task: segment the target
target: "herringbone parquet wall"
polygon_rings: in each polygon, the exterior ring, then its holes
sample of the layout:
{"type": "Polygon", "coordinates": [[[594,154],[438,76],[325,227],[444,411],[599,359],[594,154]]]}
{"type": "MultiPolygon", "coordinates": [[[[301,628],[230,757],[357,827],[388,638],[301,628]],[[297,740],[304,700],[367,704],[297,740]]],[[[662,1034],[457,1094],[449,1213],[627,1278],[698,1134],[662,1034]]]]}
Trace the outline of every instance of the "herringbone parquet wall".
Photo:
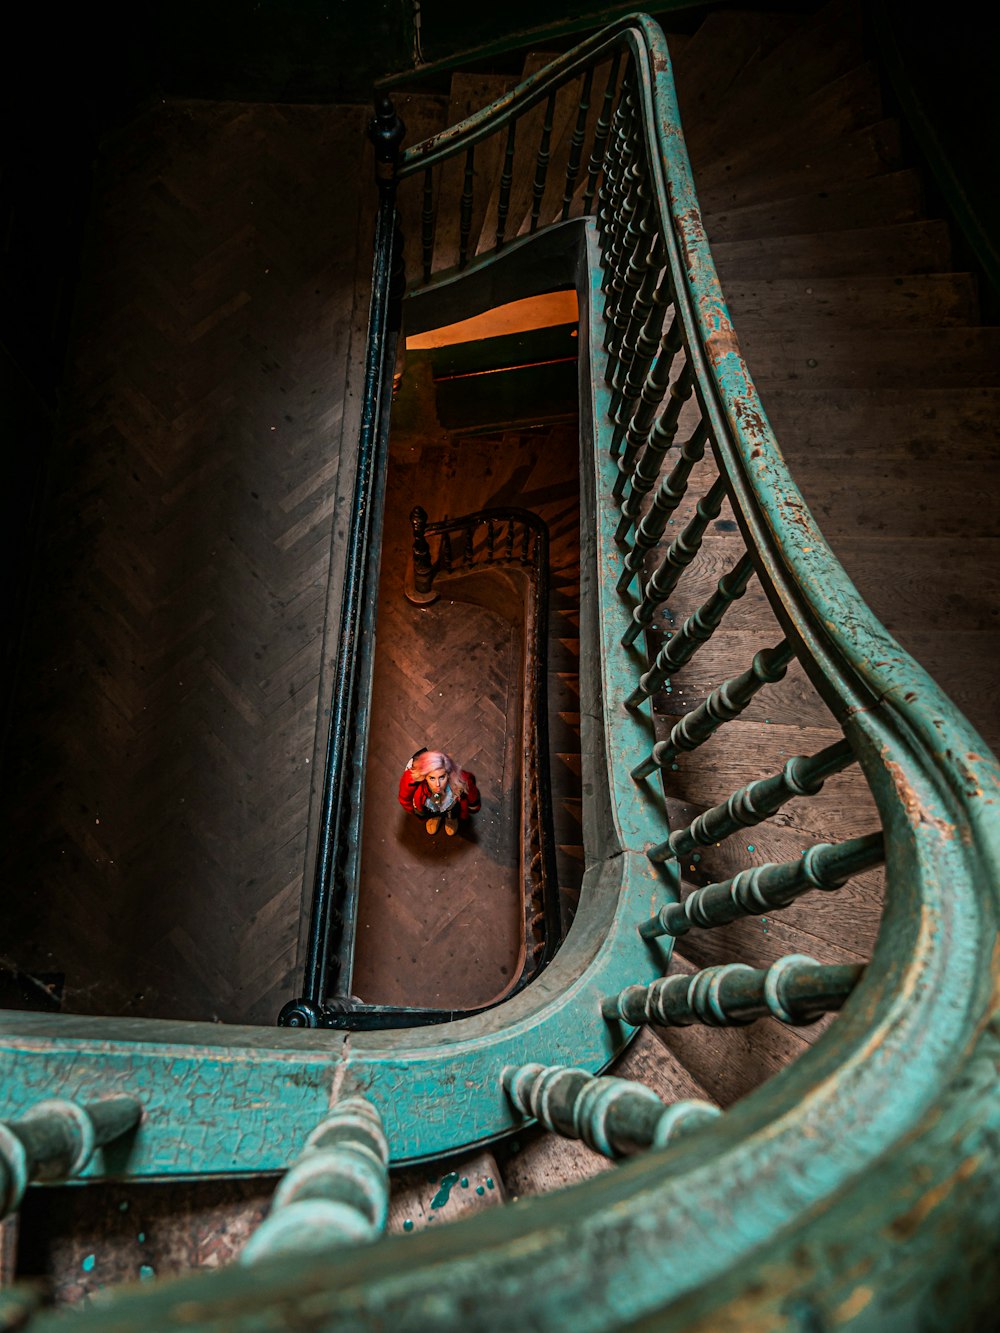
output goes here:
{"type": "Polygon", "coordinates": [[[369,236],[358,247],[365,109],[165,102],[105,146],[98,173],[57,456],[52,475],[5,772],[5,967],[65,981],[65,1010],[269,1022],[291,992],[328,590],[342,412],[355,291],[370,267],[369,236]]]}

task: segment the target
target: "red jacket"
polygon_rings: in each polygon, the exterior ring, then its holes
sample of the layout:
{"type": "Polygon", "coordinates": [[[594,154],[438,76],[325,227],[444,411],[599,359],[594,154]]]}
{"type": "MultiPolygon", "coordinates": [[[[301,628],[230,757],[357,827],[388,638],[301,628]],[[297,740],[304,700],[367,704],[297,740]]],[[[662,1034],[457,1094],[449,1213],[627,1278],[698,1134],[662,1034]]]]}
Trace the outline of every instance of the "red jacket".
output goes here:
{"type": "MultiPolygon", "coordinates": [[[[432,812],[425,810],[429,789],[425,781],[414,777],[411,770],[408,768],[403,771],[400,781],[398,798],[401,805],[407,810],[421,817],[427,818],[432,812]]],[[[457,811],[460,819],[466,819],[472,813],[479,812],[481,801],[474,774],[460,769],[460,775],[467,785],[467,793],[458,795],[457,803],[447,813],[457,811]]]]}

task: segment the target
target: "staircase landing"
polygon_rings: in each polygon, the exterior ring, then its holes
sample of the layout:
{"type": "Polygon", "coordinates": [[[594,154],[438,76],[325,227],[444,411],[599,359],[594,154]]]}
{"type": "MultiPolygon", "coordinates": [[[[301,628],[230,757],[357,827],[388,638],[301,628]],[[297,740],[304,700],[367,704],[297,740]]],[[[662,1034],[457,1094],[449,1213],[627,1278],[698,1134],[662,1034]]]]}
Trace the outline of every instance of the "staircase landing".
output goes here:
{"type": "MultiPolygon", "coordinates": [[[[520,802],[521,742],[518,708],[520,629],[490,609],[443,597],[428,608],[406,601],[403,589],[411,548],[410,509],[420,503],[432,519],[515,502],[545,517],[551,532],[551,665],[557,670],[567,649],[558,640],[574,633],[575,607],[556,592],[578,565],[577,446],[575,424],[460,438],[397,429],[392,437],[381,570],[371,731],[367,770],[358,935],[352,992],[365,1002],[467,1008],[493,1001],[511,985],[521,968],[520,802]],[[398,778],[409,756],[421,746],[444,748],[477,777],[483,808],[450,839],[441,827],[434,836],[397,804],[398,778]]],[[[573,772],[555,754],[554,801],[559,829],[565,835],[562,805],[575,799],[573,772]]],[[[560,752],[573,749],[565,736],[557,735],[560,752]]]]}

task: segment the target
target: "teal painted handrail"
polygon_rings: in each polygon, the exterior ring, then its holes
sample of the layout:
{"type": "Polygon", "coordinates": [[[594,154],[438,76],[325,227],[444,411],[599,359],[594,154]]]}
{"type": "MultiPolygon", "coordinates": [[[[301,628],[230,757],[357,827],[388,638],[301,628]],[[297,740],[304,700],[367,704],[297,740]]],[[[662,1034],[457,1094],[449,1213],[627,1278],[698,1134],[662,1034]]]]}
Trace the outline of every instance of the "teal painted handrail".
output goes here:
{"type": "MultiPolygon", "coordinates": [[[[132,1149],[141,1172],[257,1168],[276,1159],[263,1137],[276,1127],[285,1162],[332,1093],[363,1093],[383,1116],[393,1161],[429,1156],[488,1139],[523,1122],[501,1083],[502,1070],[572,1065],[584,1078],[604,1068],[632,1031],[614,1020],[628,994],[665,1018],[718,1017],[715,992],[727,987],[723,1018],[782,1011],[794,1020],[813,1014],[819,987],[844,1011],[805,1055],[722,1115],[588,1183],[416,1237],[385,1240],[343,1257],[288,1257],[249,1290],[243,1273],[193,1277],[80,1314],[76,1326],[110,1330],[155,1312],[157,1327],[190,1326],[194,1307],[205,1325],[297,1318],[304,1326],[507,1327],[602,1329],[648,1319],[660,1330],[742,1326],[890,1328],[969,1327],[992,1306],[992,1238],[1000,1224],[997,988],[993,955],[1000,921],[1000,770],[976,732],[870,613],[821,536],[784,462],[748,372],[715,273],[693,187],[663,34],[643,15],[615,25],[493,108],[405,156],[410,175],[515,124],[516,115],[615,50],[627,54],[630,105],[618,123],[640,125],[649,152],[644,217],[657,219],[699,403],[759,578],[789,643],[835,715],[872,790],[882,819],[887,871],[886,909],[876,948],[859,985],[854,967],[827,971],[795,958],[767,977],[723,970],[663,986],[664,940],[641,941],[640,926],[676,896],[676,880],[661,880],[645,853],[667,841],[663,813],[628,773],[649,751],[649,727],[639,713],[614,706],[630,689],[622,640],[631,618],[617,590],[615,485],[621,429],[613,386],[596,373],[584,386],[584,417],[593,430],[593,463],[583,470],[595,528],[585,533],[584,561],[602,572],[580,624],[599,664],[596,692],[611,702],[590,719],[586,753],[595,781],[584,893],[572,932],[540,984],[481,1018],[421,1032],[353,1035],[348,1050],[327,1034],[297,1033],[19,1016],[7,1041],[16,1104],[32,1084],[141,1086],[148,1113],[132,1149]],[[177,1087],[185,1079],[216,1102],[209,1128],[179,1124],[177,1087]],[[805,989],[786,994],[778,981],[786,973],[805,989]],[[269,1096],[281,1115],[260,1115],[269,1096]]],[[[582,347],[600,370],[616,340],[605,319],[603,232],[611,220],[599,216],[561,224],[560,245],[578,255],[582,347]]],[[[474,279],[546,244],[545,229],[469,266],[474,279]]],[[[620,162],[605,191],[619,188],[632,164],[620,162]]]]}

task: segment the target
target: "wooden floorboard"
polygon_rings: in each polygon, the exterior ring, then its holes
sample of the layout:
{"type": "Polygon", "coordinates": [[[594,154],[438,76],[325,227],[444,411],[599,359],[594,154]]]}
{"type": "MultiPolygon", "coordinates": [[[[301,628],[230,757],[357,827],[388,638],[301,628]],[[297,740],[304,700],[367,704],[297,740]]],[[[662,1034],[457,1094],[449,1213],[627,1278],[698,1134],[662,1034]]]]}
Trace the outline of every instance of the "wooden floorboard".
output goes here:
{"type": "MultiPolygon", "coordinates": [[[[419,502],[432,518],[507,504],[533,509],[545,519],[552,533],[549,642],[551,747],[554,755],[553,786],[557,842],[566,849],[580,844],[578,734],[563,734],[559,701],[574,697],[573,645],[578,632],[578,524],[575,425],[428,441],[400,427],[392,436],[380,583],[372,715],[366,783],[358,937],[352,992],[367,1002],[465,1008],[489,1002],[509,986],[517,973],[523,911],[520,880],[520,735],[517,713],[521,627],[488,607],[449,598],[446,584],[437,603],[419,608],[406,600],[403,589],[411,550],[410,508],[419,502]],[[483,809],[450,839],[442,828],[433,836],[397,803],[398,778],[410,754],[422,746],[445,749],[477,775],[483,809]]],[[[571,912],[583,867],[565,850],[559,857],[560,877],[571,912]]]]}

